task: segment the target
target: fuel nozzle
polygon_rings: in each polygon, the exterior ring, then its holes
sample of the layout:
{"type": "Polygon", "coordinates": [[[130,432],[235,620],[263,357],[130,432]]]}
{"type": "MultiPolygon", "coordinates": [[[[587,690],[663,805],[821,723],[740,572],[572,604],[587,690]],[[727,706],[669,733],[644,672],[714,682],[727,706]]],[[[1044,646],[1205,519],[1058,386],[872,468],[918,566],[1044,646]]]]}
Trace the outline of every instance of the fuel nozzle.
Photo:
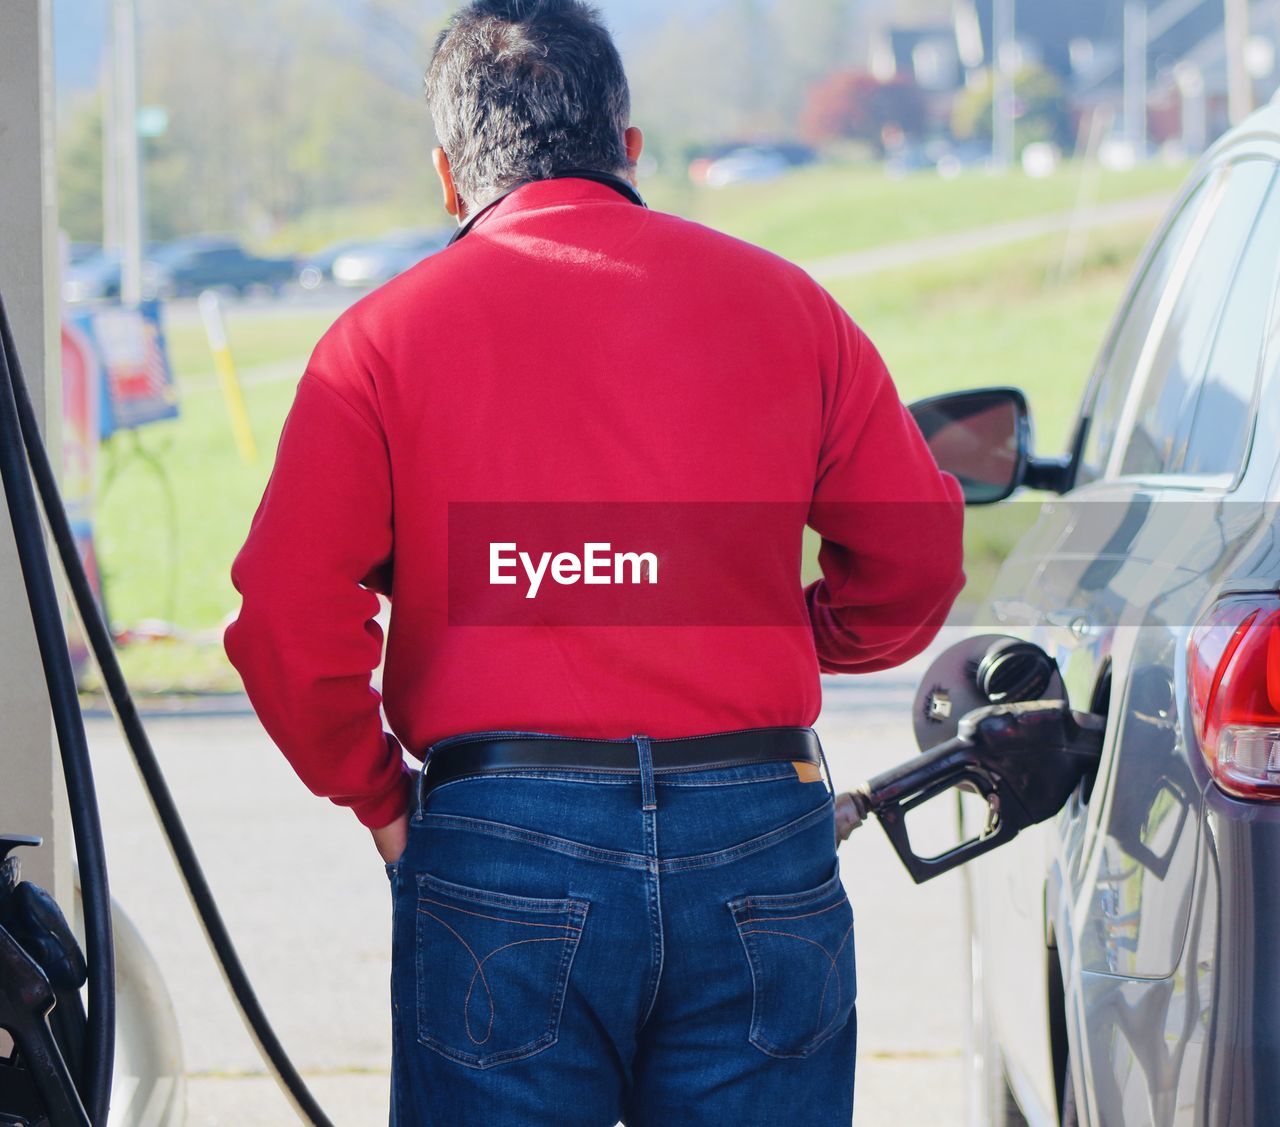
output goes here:
{"type": "Polygon", "coordinates": [[[841,841],[874,812],[913,879],[919,884],[1000,846],[1031,825],[1047,820],[1059,812],[1082,780],[1097,769],[1105,728],[1104,717],[1071,710],[1055,662],[1040,648],[1022,640],[996,635],[986,635],[957,644],[940,655],[924,678],[916,701],[915,734],[924,754],[878,776],[836,799],[837,836],[841,841]],[[907,813],[955,787],[974,791],[987,802],[987,819],[978,833],[938,856],[922,857],[914,851],[906,825],[907,813]]]}

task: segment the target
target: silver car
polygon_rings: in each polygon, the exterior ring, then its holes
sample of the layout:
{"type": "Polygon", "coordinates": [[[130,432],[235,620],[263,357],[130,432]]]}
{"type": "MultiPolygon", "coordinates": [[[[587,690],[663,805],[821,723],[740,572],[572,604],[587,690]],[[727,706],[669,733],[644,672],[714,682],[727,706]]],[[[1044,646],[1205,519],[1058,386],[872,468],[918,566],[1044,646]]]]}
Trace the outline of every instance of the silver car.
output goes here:
{"type": "Polygon", "coordinates": [[[1106,715],[1107,733],[1100,769],[1080,786],[1060,816],[962,869],[970,949],[972,1030],[967,1110],[970,1124],[1257,1125],[1280,1123],[1280,445],[1280,108],[1274,104],[1225,137],[1200,162],[1142,260],[1093,373],[1066,459],[1035,458],[1024,400],[1012,388],[942,397],[934,404],[958,421],[930,440],[941,463],[960,474],[971,499],[991,503],[1024,484],[1050,491],[1034,522],[1001,569],[983,626],[1033,640],[1057,659],[1072,707],[1106,715]]]}
{"type": "Polygon", "coordinates": [[[330,269],[331,278],[340,285],[370,287],[385,283],[447,245],[449,233],[441,230],[396,232],[381,239],[351,247],[334,257],[330,269]]]}

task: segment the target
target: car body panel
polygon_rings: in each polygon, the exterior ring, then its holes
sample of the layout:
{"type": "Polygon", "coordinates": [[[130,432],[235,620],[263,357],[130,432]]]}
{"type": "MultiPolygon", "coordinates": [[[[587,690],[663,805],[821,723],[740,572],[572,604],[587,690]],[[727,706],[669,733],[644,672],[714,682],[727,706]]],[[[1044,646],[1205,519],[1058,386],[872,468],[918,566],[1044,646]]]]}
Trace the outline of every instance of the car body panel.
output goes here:
{"type": "Polygon", "coordinates": [[[296,264],[291,258],[266,258],[249,254],[237,241],[211,236],[199,236],[169,244],[154,251],[144,264],[144,286],[151,292],[168,296],[191,296],[205,289],[227,289],[242,293],[256,287],[278,290],[296,275],[296,264]]]}
{"type": "Polygon", "coordinates": [[[449,232],[441,230],[397,232],[352,248],[336,256],[330,267],[330,277],[339,284],[350,286],[371,286],[385,283],[446,246],[449,239],[449,232]]]}
{"type": "MultiPolygon", "coordinates": [[[[991,594],[996,628],[1038,643],[1058,661],[1073,708],[1108,711],[1108,728],[1099,772],[1070,799],[1061,815],[965,868],[972,926],[984,969],[984,1003],[1011,1089],[1030,1123],[1057,1123],[1062,1052],[1055,1053],[1051,964],[1062,966],[1064,1039],[1070,1050],[1081,1122],[1099,1127],[1127,1124],[1280,1124],[1280,977],[1267,945],[1280,934],[1280,806],[1228,798],[1212,783],[1189,723],[1186,653],[1191,628],[1206,606],[1229,590],[1280,587],[1280,311],[1276,212],[1255,227],[1247,216],[1214,212],[1228,183],[1225,208],[1254,196],[1280,210],[1280,182],[1268,162],[1280,161],[1280,107],[1258,115],[1207,155],[1145,257],[1099,360],[1099,374],[1124,346],[1116,342],[1132,306],[1143,339],[1111,421],[1117,438],[1101,471],[1041,507],[1037,521],[1007,559],[991,594]],[[1187,386],[1179,418],[1167,420],[1168,445],[1149,450],[1177,468],[1203,419],[1212,444],[1216,418],[1240,418],[1244,402],[1208,398],[1230,392],[1231,372],[1158,369],[1158,349],[1179,341],[1184,317],[1208,325],[1197,365],[1215,361],[1244,264],[1273,278],[1265,366],[1253,392],[1256,418],[1248,433],[1221,432],[1222,447],[1247,451],[1241,473],[1125,472],[1148,405],[1146,372],[1177,391],[1179,375],[1187,386]],[[1215,267],[1228,270],[1223,286],[1203,284],[1212,256],[1230,253],[1209,235],[1220,224],[1238,231],[1246,249],[1215,267]],[[1142,278],[1151,270],[1150,303],[1141,306],[1142,278]],[[1182,300],[1218,301],[1207,312],[1182,300]],[[1156,262],[1166,232],[1171,253],[1156,262]]],[[[1085,447],[1087,420],[1105,391],[1095,373],[1072,450],[1078,462],[1085,447]]]]}
{"type": "Polygon", "coordinates": [[[772,180],[786,173],[791,166],[785,156],[774,150],[767,148],[748,147],[736,150],[712,162],[705,171],[705,183],[710,187],[720,189],[739,184],[772,180]]]}
{"type": "Polygon", "coordinates": [[[325,281],[333,281],[333,265],[341,256],[354,252],[367,245],[367,240],[347,239],[329,245],[304,259],[298,266],[299,281],[305,288],[314,289],[325,281]]]}
{"type": "Polygon", "coordinates": [[[100,251],[69,264],[63,275],[63,298],[70,303],[106,300],[118,297],[120,292],[121,270],[119,255],[112,251],[100,251]]]}

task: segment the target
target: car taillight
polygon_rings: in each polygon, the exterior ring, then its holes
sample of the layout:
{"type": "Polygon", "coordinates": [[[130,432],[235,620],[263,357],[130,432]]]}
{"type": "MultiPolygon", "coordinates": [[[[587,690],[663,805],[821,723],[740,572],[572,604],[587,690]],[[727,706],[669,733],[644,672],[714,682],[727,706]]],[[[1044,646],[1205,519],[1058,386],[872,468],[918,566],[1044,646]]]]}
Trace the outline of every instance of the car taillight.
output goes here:
{"type": "Polygon", "coordinates": [[[1193,629],[1188,648],[1188,672],[1193,724],[1203,755],[1219,787],[1235,796],[1254,799],[1280,799],[1280,595],[1249,595],[1229,597],[1214,605],[1193,629]]]}

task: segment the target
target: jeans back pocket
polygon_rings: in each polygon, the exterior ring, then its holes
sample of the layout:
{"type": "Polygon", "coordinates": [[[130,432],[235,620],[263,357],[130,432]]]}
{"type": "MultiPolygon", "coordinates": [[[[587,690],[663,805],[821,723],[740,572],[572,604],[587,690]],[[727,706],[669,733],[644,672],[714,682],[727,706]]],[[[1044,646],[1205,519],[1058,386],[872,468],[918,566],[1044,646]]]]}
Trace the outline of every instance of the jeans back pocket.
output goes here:
{"type": "Polygon", "coordinates": [[[589,904],[579,899],[539,899],[468,888],[422,872],[417,877],[416,956],[417,1021],[419,1042],[446,1056],[472,1068],[484,1068],[533,1055],[555,1043],[570,971],[589,904]]]}
{"type": "Polygon", "coordinates": [[[845,1026],[854,1012],[856,989],[852,907],[844,890],[837,865],[834,875],[820,886],[798,893],[744,896],[728,902],[749,963],[753,984],[753,1007],[749,1041],[762,1052],[779,1057],[807,1057],[845,1026]]]}

